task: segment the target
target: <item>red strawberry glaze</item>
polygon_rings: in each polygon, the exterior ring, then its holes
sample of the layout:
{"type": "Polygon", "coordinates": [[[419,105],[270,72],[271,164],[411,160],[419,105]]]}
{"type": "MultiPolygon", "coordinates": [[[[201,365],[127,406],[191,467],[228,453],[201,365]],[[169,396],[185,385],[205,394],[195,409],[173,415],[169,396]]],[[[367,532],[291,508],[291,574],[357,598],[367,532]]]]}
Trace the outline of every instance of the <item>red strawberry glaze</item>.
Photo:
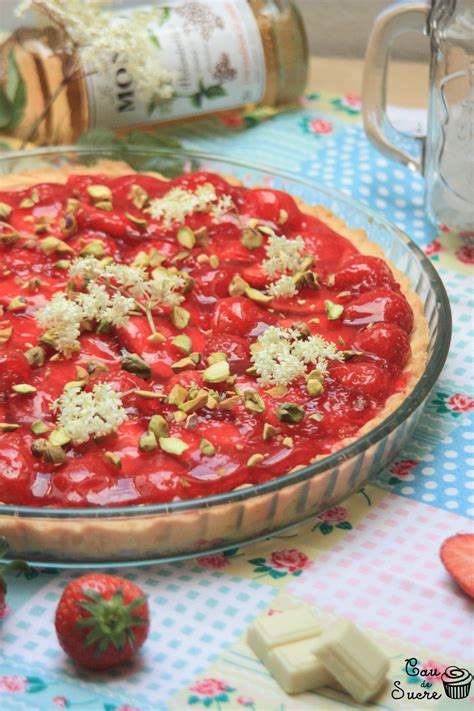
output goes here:
{"type": "MultiPolygon", "coordinates": [[[[0,201],[14,208],[0,232],[19,231],[18,242],[0,241],[0,332],[13,328],[12,335],[0,343],[0,422],[19,425],[15,431],[0,431],[0,501],[12,504],[79,507],[153,503],[192,498],[231,490],[240,485],[269,480],[334,449],[343,438],[356,436],[360,428],[380,413],[388,396],[405,388],[413,313],[387,265],[381,259],[360,254],[351,242],[314,217],[302,213],[291,196],[275,190],[236,188],[214,174],[197,173],[168,182],[150,176],[132,175],[111,179],[101,175],[70,176],[66,184],[37,184],[34,206],[19,206],[32,195],[32,190],[0,192],[0,201]],[[183,220],[194,231],[207,226],[209,245],[196,244],[176,266],[195,280],[182,305],[190,314],[189,324],[183,331],[172,324],[169,308],[157,309],[153,316],[156,329],[163,337],[163,343],[150,343],[147,318],[133,315],[126,326],[103,333],[83,331],[80,351],[68,359],[49,349],[44,365],[29,364],[23,353],[37,344],[41,331],[33,314],[66,287],[69,273],[56,264],[61,259],[72,259],[94,241],[101,240],[106,256],[128,265],[141,253],[155,249],[167,258],[162,264],[169,268],[184,250],[176,239],[177,224],[168,228],[132,203],[132,186],[140,186],[154,200],[175,187],[191,190],[210,182],[218,195],[229,195],[238,209],[219,219],[208,213],[194,213],[183,220]],[[66,447],[67,461],[54,465],[33,454],[31,424],[37,419],[54,426],[55,416],[50,407],[68,382],[78,379],[77,366],[88,371],[87,390],[104,381],[122,394],[128,417],[115,434],[66,447]],[[304,378],[291,382],[285,395],[259,386],[250,368],[250,346],[269,325],[292,327],[296,321],[307,323],[311,331],[335,343],[338,349],[357,352],[344,362],[331,362],[321,396],[309,396],[304,378]],[[302,235],[307,253],[315,255],[313,270],[319,275],[319,288],[301,287],[296,296],[259,305],[244,295],[230,297],[228,287],[236,272],[253,287],[263,291],[271,280],[261,265],[266,256],[264,245],[250,251],[241,242],[241,226],[251,217],[289,239],[302,235]],[[225,352],[239,391],[257,390],[266,408],[263,413],[247,409],[241,399],[231,409],[199,408],[188,426],[171,418],[177,407],[159,399],[145,399],[131,391],[163,388],[166,395],[178,384],[185,389],[206,387],[200,372],[209,366],[207,358],[214,352],[225,352]],[[143,452],[137,446],[154,413],[170,419],[169,434],[185,442],[189,447],[180,457],[158,450],[143,452]],[[186,355],[172,340],[184,333],[190,338],[192,351],[202,354],[197,369],[175,374],[171,366],[186,355]],[[121,370],[122,357],[135,352],[151,366],[150,379],[121,370]],[[111,187],[114,208],[109,212],[95,206],[86,189],[93,184],[111,187]],[[280,422],[275,410],[285,401],[304,407],[305,417],[298,425],[280,422]],[[66,237],[60,224],[69,198],[79,200],[76,231],[66,237]],[[65,241],[72,252],[62,255],[44,253],[37,245],[46,234],[65,241]],[[326,300],[345,306],[342,317],[328,320],[326,300]],[[36,393],[14,393],[11,388],[19,383],[35,386],[36,393]],[[266,441],[262,436],[265,423],[278,429],[278,436],[266,441]],[[215,455],[203,454],[200,447],[202,437],[214,445],[215,455]],[[104,452],[114,452],[122,460],[120,469],[104,458],[104,452]],[[14,298],[22,297],[20,310],[8,310],[14,298]],[[249,457],[259,453],[265,458],[249,467],[249,457]],[[34,229],[42,220],[47,222],[46,233],[34,229]],[[147,221],[145,226],[137,225],[130,216],[147,221]]],[[[221,383],[207,387],[229,395],[229,386],[221,383]]]]}

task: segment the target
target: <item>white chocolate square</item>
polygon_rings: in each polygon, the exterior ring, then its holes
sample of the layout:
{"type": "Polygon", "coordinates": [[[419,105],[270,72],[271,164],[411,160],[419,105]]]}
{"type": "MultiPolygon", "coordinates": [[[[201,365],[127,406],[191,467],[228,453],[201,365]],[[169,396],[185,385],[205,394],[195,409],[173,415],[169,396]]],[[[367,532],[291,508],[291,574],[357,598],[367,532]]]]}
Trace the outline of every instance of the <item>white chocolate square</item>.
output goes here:
{"type": "Polygon", "coordinates": [[[265,615],[258,618],[250,625],[247,631],[247,643],[261,661],[266,665],[267,656],[274,648],[304,639],[313,638],[313,645],[323,628],[316,617],[308,608],[302,606],[273,615],[265,615]]]}
{"type": "Polygon", "coordinates": [[[326,669],[357,702],[363,703],[376,695],[383,685],[389,666],[389,661],[379,647],[351,622],[344,620],[340,620],[324,630],[312,648],[313,653],[326,669]]]}
{"type": "Polygon", "coordinates": [[[309,636],[309,638],[276,647],[267,654],[266,666],[283,690],[289,694],[296,694],[326,686],[334,686],[334,679],[317,657],[311,652],[314,647],[315,639],[309,636]]]}

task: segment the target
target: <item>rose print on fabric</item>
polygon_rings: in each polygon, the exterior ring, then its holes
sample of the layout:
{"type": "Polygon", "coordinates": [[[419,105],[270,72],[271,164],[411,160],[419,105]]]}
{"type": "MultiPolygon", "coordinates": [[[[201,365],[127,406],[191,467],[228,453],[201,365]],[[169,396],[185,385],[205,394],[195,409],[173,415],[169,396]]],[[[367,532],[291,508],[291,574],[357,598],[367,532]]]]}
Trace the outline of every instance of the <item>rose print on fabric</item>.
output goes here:
{"type": "Polygon", "coordinates": [[[462,263],[470,265],[474,264],[474,244],[465,244],[458,249],[455,253],[456,256],[462,263]]]}
{"type": "Polygon", "coordinates": [[[0,677],[0,692],[17,693],[33,693],[42,691],[46,688],[46,684],[39,677],[11,675],[0,677]]]}
{"type": "Polygon", "coordinates": [[[433,261],[439,261],[439,255],[443,250],[443,246],[439,240],[435,239],[424,247],[424,251],[426,256],[430,257],[433,261]]]}
{"type": "Polygon", "coordinates": [[[392,476],[388,479],[388,483],[392,485],[397,484],[404,480],[409,475],[410,475],[420,462],[418,460],[404,459],[396,462],[390,467],[389,471],[392,476]]]}
{"type": "Polygon", "coordinates": [[[216,570],[224,568],[230,565],[230,559],[237,556],[239,548],[232,548],[224,551],[202,556],[197,558],[197,563],[207,569],[211,569],[216,570]]]}
{"type": "Polygon", "coordinates": [[[288,575],[297,576],[301,575],[304,569],[308,568],[312,564],[307,555],[297,549],[290,549],[281,551],[275,551],[271,553],[270,560],[262,557],[247,560],[248,563],[255,566],[253,572],[262,574],[259,577],[268,575],[274,579],[282,578],[288,575]]]}
{"type": "Polygon", "coordinates": [[[301,122],[301,124],[303,131],[316,137],[321,137],[327,135],[332,134],[334,130],[334,125],[330,122],[324,119],[314,118],[308,117],[304,117],[301,122]]]}
{"type": "Polygon", "coordinates": [[[464,413],[474,410],[474,399],[466,395],[459,393],[453,395],[443,392],[437,392],[434,399],[430,402],[430,408],[435,410],[438,413],[448,413],[455,417],[459,417],[464,413]]]}
{"type": "Polygon", "coordinates": [[[255,711],[255,702],[253,698],[252,697],[244,696],[238,696],[236,699],[237,703],[245,708],[250,709],[253,711],[255,711]]]}
{"type": "Polygon", "coordinates": [[[317,523],[313,526],[312,531],[319,530],[324,535],[331,533],[335,528],[348,530],[352,529],[352,524],[347,519],[347,509],[342,506],[336,506],[325,511],[317,517],[318,519],[317,523]]]}
{"type": "Polygon", "coordinates": [[[355,95],[348,95],[338,98],[332,99],[331,104],[336,108],[334,109],[342,111],[347,114],[352,116],[360,114],[362,106],[362,102],[361,98],[355,95]]]}
{"type": "Polygon", "coordinates": [[[197,704],[202,704],[208,708],[214,706],[220,710],[222,703],[226,703],[230,701],[229,693],[235,692],[235,689],[230,686],[227,682],[221,680],[210,678],[204,678],[193,683],[189,688],[191,693],[188,699],[188,704],[192,705],[197,704]]]}

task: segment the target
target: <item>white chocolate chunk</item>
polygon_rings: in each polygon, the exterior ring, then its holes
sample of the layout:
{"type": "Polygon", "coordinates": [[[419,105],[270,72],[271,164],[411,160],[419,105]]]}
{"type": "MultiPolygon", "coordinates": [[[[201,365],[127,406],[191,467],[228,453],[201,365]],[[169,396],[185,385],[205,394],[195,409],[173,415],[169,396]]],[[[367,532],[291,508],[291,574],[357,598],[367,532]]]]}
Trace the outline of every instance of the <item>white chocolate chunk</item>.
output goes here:
{"type": "Polygon", "coordinates": [[[334,679],[317,657],[312,652],[315,642],[314,636],[277,647],[267,654],[266,666],[283,690],[289,694],[296,694],[326,686],[336,687],[336,683],[334,679]]]}
{"type": "Polygon", "coordinates": [[[261,661],[266,665],[267,656],[274,648],[304,639],[313,638],[313,645],[316,640],[314,638],[319,636],[322,629],[321,625],[313,613],[307,608],[302,606],[274,615],[265,615],[258,618],[250,625],[247,631],[247,643],[261,661]]]}
{"type": "Polygon", "coordinates": [[[340,620],[324,630],[313,646],[313,653],[326,669],[357,702],[364,703],[376,695],[380,690],[384,682],[389,666],[389,661],[379,647],[351,622],[344,620],[340,620]]]}

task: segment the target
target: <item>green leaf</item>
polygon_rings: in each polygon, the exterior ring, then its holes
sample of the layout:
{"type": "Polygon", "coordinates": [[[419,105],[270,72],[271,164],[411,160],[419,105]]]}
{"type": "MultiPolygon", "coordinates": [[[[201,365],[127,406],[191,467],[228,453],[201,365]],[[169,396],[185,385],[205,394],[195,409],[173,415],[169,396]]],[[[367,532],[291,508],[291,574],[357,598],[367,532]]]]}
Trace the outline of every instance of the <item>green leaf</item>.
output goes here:
{"type": "Polygon", "coordinates": [[[171,8],[169,7],[164,7],[161,14],[160,18],[159,23],[160,26],[164,24],[169,18],[171,13],[171,8]]]}
{"type": "Polygon", "coordinates": [[[265,558],[261,557],[258,558],[250,559],[249,558],[248,563],[255,565],[260,565],[265,564],[266,560],[265,558]]]}
{"type": "Polygon", "coordinates": [[[388,479],[388,484],[391,485],[396,485],[400,483],[400,481],[397,477],[393,477],[393,476],[388,479]]]}
{"type": "Polygon", "coordinates": [[[226,95],[226,90],[220,85],[213,85],[203,89],[204,94],[207,99],[211,99],[221,97],[226,95]]]}
{"type": "Polygon", "coordinates": [[[5,129],[8,127],[12,120],[14,112],[14,108],[12,102],[11,102],[2,88],[0,88],[0,129],[5,129]]]}
{"type": "Polygon", "coordinates": [[[227,557],[232,557],[238,553],[239,548],[237,547],[235,548],[228,549],[224,551],[224,555],[227,557]]]}
{"type": "Polygon", "coordinates": [[[348,530],[352,529],[352,524],[348,521],[344,521],[337,524],[336,523],[336,528],[348,530]]]}
{"type": "Polygon", "coordinates": [[[210,697],[206,697],[203,701],[203,705],[207,707],[211,706],[213,702],[213,699],[210,697]]]}
{"type": "Polygon", "coordinates": [[[158,39],[153,33],[149,32],[149,38],[151,42],[157,49],[161,49],[161,45],[158,39]]]}
{"type": "Polygon", "coordinates": [[[22,120],[26,103],[26,85],[20,72],[12,49],[8,56],[7,74],[6,95],[12,106],[12,112],[9,124],[3,127],[7,130],[15,128],[22,120]]]}
{"type": "Polygon", "coordinates": [[[89,146],[93,147],[98,145],[113,146],[121,146],[122,142],[115,133],[114,131],[101,128],[94,128],[80,135],[77,140],[77,145],[89,146]]]}
{"type": "Polygon", "coordinates": [[[272,569],[270,571],[270,576],[275,579],[278,579],[286,576],[287,574],[287,572],[283,572],[272,569]]]}
{"type": "Polygon", "coordinates": [[[200,700],[199,697],[195,696],[196,695],[192,695],[190,696],[189,696],[187,701],[189,705],[193,705],[194,704],[199,703],[200,700]]]}
{"type": "Polygon", "coordinates": [[[256,573],[266,573],[271,571],[271,568],[268,566],[261,565],[263,566],[258,566],[254,568],[253,572],[256,573]]]}
{"type": "Polygon", "coordinates": [[[293,576],[300,576],[303,572],[302,570],[298,570],[293,572],[290,574],[293,576]]]}
{"type": "Polygon", "coordinates": [[[28,693],[35,693],[40,692],[47,688],[47,686],[43,680],[38,677],[31,677],[26,677],[27,683],[27,689],[28,693]]]}
{"type": "Polygon", "coordinates": [[[323,535],[326,535],[332,532],[333,528],[333,526],[327,522],[323,521],[320,526],[319,529],[323,535]]]}
{"type": "Polygon", "coordinates": [[[200,92],[198,92],[190,97],[191,104],[196,108],[200,108],[202,104],[202,96],[200,92]]]}

